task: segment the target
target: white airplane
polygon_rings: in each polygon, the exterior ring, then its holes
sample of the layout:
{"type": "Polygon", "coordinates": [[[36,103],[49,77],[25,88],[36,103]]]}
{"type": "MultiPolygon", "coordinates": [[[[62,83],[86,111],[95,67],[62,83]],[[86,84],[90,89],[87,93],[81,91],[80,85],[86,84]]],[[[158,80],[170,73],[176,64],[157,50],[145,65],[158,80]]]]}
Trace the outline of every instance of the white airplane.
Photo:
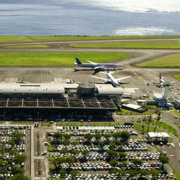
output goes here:
{"type": "Polygon", "coordinates": [[[127,83],[123,83],[122,80],[126,79],[131,77],[132,76],[128,76],[120,78],[115,79],[112,75],[112,73],[108,72],[107,75],[107,79],[105,78],[94,76],[90,76],[92,77],[106,81],[104,82],[106,83],[110,83],[115,87],[120,86],[121,84],[125,84],[127,83]]]}
{"type": "Polygon", "coordinates": [[[165,81],[163,76],[162,76],[160,72],[158,82],[153,81],[153,82],[156,86],[160,88],[163,87],[170,86],[174,83],[176,82],[174,81],[173,81],[169,83],[165,81]]]}

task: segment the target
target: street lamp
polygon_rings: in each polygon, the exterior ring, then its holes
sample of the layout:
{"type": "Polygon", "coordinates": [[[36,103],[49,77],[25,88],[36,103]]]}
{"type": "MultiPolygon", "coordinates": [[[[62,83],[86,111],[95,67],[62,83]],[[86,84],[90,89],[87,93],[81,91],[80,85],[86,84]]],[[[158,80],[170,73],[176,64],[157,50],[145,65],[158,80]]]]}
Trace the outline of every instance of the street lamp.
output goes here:
{"type": "Polygon", "coordinates": [[[39,120],[39,112],[37,112],[38,118],[38,122],[39,120]]]}
{"type": "Polygon", "coordinates": [[[5,111],[4,113],[4,122],[5,120],[5,111]]]}

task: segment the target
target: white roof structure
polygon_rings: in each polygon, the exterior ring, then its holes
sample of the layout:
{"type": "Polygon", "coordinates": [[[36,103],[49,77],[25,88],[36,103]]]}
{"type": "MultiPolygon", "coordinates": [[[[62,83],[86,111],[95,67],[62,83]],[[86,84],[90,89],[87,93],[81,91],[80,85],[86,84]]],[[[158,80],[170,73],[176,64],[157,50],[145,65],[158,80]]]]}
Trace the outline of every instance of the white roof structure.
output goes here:
{"type": "Polygon", "coordinates": [[[169,138],[170,136],[165,132],[148,132],[148,136],[151,138],[169,138]]]}
{"type": "Polygon", "coordinates": [[[114,87],[110,84],[95,84],[95,86],[97,89],[99,94],[110,95],[118,95],[130,93],[135,93],[136,88],[126,88],[118,87],[114,87]]]}
{"type": "Polygon", "coordinates": [[[122,106],[133,109],[137,110],[137,109],[141,108],[141,106],[134,104],[122,104],[122,106]]]}
{"type": "Polygon", "coordinates": [[[40,94],[46,93],[44,94],[51,93],[57,93],[61,94],[65,93],[65,91],[64,86],[57,84],[34,84],[18,83],[2,83],[4,84],[0,84],[0,93],[37,93],[35,94],[42,93],[40,94]]]}
{"type": "MultiPolygon", "coordinates": [[[[116,128],[109,126],[78,126],[78,130],[113,130],[116,128]]],[[[57,129],[62,130],[63,128],[63,126],[57,126],[57,129]]]]}

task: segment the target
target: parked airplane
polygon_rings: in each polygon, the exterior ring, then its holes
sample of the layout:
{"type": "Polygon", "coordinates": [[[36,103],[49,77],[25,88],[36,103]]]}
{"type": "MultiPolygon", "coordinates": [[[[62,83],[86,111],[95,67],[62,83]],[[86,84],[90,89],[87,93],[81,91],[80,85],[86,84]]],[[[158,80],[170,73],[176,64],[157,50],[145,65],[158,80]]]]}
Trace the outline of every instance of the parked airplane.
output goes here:
{"type": "Polygon", "coordinates": [[[160,88],[163,87],[170,86],[175,82],[173,81],[169,83],[165,81],[163,76],[162,76],[160,72],[158,82],[152,81],[154,85],[155,83],[155,85],[160,88]]]}
{"type": "Polygon", "coordinates": [[[104,69],[108,69],[112,68],[110,69],[114,68],[112,69],[117,70],[118,66],[117,64],[113,63],[95,63],[91,61],[87,60],[89,63],[83,63],[77,58],[76,57],[76,62],[75,64],[80,67],[87,67],[92,68],[95,72],[96,73],[102,71],[106,70],[104,69]]]}
{"type": "Polygon", "coordinates": [[[123,77],[121,78],[115,79],[109,71],[107,74],[107,79],[105,78],[94,76],[90,76],[92,77],[106,81],[104,82],[106,83],[110,83],[115,87],[122,85],[120,84],[125,84],[128,82],[124,83],[126,82],[123,83],[122,80],[132,77],[130,76],[123,77]]]}

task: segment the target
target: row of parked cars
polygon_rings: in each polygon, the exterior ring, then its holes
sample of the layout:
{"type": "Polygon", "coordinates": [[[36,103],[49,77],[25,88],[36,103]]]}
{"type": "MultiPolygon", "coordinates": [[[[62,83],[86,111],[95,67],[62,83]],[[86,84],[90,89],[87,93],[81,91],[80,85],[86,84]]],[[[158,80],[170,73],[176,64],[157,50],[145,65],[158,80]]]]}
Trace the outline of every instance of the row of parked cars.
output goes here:
{"type": "Polygon", "coordinates": [[[147,160],[145,161],[150,160],[155,160],[153,161],[158,160],[159,160],[160,152],[155,153],[147,152],[142,152],[140,153],[129,153],[127,156],[127,160],[129,160],[129,161],[134,159],[147,160]]]}
{"type": "Polygon", "coordinates": [[[109,163],[103,162],[88,162],[86,163],[71,163],[73,164],[64,163],[62,164],[62,168],[65,169],[71,169],[75,170],[88,171],[92,170],[95,171],[99,170],[100,171],[106,171],[112,169],[111,165],[109,163]]]}

